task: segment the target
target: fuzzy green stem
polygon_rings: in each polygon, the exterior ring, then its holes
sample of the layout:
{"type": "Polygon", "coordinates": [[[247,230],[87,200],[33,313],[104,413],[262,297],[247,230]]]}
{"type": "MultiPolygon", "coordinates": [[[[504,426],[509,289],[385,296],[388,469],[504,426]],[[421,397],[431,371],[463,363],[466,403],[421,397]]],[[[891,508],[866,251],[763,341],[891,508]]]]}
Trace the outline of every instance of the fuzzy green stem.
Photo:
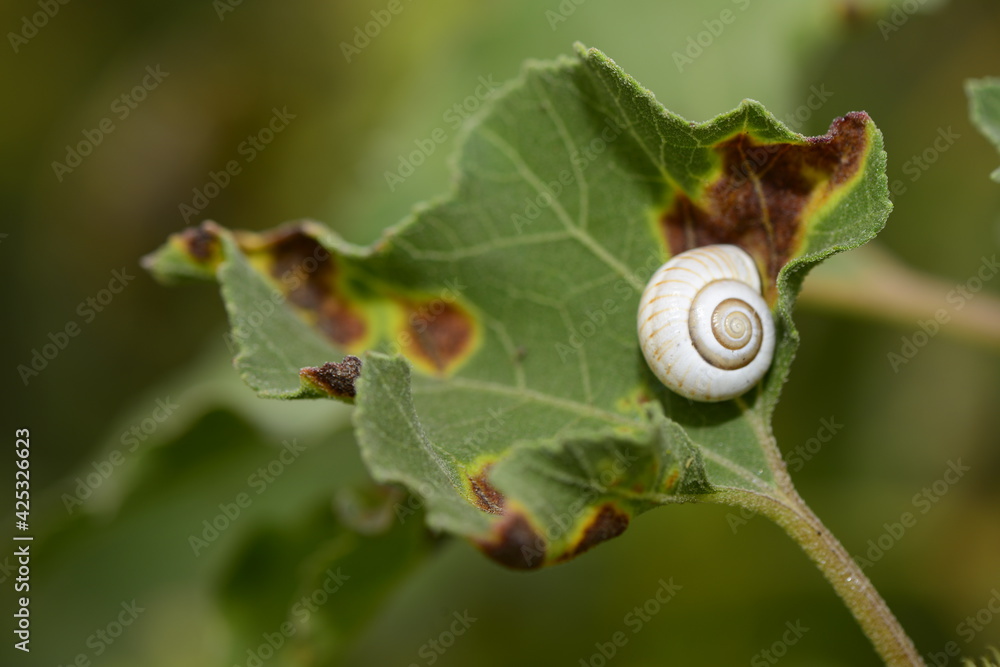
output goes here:
{"type": "Polygon", "coordinates": [[[796,541],[821,571],[851,611],[885,663],[892,667],[921,667],[925,665],[912,642],[871,582],[847,551],[793,489],[785,488],[781,497],[769,496],[736,489],[721,490],[700,500],[745,508],[768,517],[776,523],[796,541]]]}

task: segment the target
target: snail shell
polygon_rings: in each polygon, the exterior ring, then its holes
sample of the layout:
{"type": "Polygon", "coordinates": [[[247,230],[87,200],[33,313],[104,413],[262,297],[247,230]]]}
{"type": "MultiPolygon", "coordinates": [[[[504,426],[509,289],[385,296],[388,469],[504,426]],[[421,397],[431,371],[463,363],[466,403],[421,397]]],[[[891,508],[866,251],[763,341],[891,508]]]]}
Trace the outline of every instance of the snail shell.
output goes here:
{"type": "Polygon", "coordinates": [[[735,245],[711,245],[690,250],[674,256],[654,273],[642,294],[637,317],[640,345],[647,362],[657,377],[672,391],[694,400],[713,402],[731,399],[744,393],[759,382],[771,365],[775,343],[775,334],[772,314],[761,294],[761,280],[754,260],[744,251],[735,245]]]}

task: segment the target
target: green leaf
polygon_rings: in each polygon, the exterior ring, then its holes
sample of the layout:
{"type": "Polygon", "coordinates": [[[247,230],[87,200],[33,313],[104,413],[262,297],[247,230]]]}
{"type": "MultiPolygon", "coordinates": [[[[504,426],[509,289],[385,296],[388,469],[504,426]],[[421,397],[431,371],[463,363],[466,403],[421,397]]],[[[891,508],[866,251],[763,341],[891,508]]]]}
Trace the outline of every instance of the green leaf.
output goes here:
{"type": "MultiPolygon", "coordinates": [[[[1000,78],[984,78],[982,79],[971,79],[966,81],[966,90],[970,103],[970,116],[974,125],[1000,150],[1000,78]]],[[[1000,182],[1000,168],[997,168],[990,176],[995,181],[1000,182]]]]}
{"type": "Polygon", "coordinates": [[[890,212],[881,135],[864,112],[835,119],[828,134],[810,139],[791,132],[754,100],[703,124],[691,123],[668,111],[601,52],[578,47],[577,57],[529,65],[466,130],[453,193],[423,208],[369,249],[351,247],[315,222],[297,223],[261,235],[228,231],[212,224],[173,239],[147,262],[155,272],[184,275],[165,260],[191,239],[207,235],[220,241],[216,272],[231,319],[248,316],[265,293],[280,294],[276,310],[251,331],[241,331],[237,361],[248,383],[262,395],[294,398],[324,393],[301,377],[346,353],[363,358],[353,419],[365,461],[378,481],[402,483],[425,499],[429,525],[468,537],[496,560],[519,569],[560,562],[622,532],[635,515],[659,504],[694,500],[725,489],[785,499],[787,478],[770,430],[770,419],[799,341],[791,316],[794,298],[809,266],[875,237],[890,212]],[[760,385],[740,398],[716,404],[693,403],[660,386],[640,354],[634,322],[639,296],[652,272],[673,254],[709,243],[735,243],[753,255],[764,278],[764,295],[775,311],[778,340],[773,366],[760,385]]]}
{"type": "MultiPolygon", "coordinates": [[[[310,446],[264,488],[248,485],[248,477],[280,460],[278,442],[232,410],[199,405],[174,438],[167,435],[165,425],[143,442],[141,449],[123,454],[134,471],[115,494],[121,502],[93,508],[96,498],[90,497],[69,516],[61,503],[50,507],[44,525],[53,527],[48,535],[39,538],[40,566],[50,575],[31,591],[46,626],[60,627],[59,635],[33,649],[40,664],[61,664],[88,650],[86,642],[104,618],[114,619],[124,601],[135,600],[145,611],[121,645],[117,642],[102,659],[108,664],[178,665],[217,665],[220,645],[244,656],[249,645],[223,622],[212,593],[222,566],[241,555],[247,538],[263,526],[278,523],[293,524],[322,502],[330,515],[330,484],[346,484],[364,477],[364,470],[353,451],[353,434],[344,430],[310,446]],[[231,514],[240,492],[252,499],[231,522],[220,516],[220,504],[229,505],[231,514]],[[205,536],[205,521],[229,526],[208,535],[208,543],[193,551],[192,538],[205,536]],[[80,614],[78,605],[64,604],[67,599],[88,601],[88,614],[80,614]],[[176,641],[179,632],[187,641],[176,641]]],[[[63,488],[71,495],[95,469],[89,461],[63,488]]],[[[126,472],[118,467],[93,493],[102,492],[126,472]]],[[[285,572],[282,579],[305,584],[307,573],[285,572]]],[[[388,582],[360,581],[359,589],[388,582]]],[[[296,555],[300,562],[313,553],[305,549],[296,555]]]]}
{"type": "Polygon", "coordinates": [[[302,664],[302,652],[328,659],[353,643],[401,577],[427,558],[438,541],[427,534],[419,504],[397,489],[376,488],[371,501],[366,494],[348,492],[352,485],[372,486],[349,425],[350,407],[327,403],[281,403],[261,401],[241,383],[215,341],[207,354],[135,400],[110,426],[106,446],[36,504],[43,532],[36,537],[43,569],[50,575],[31,590],[44,626],[60,627],[60,633],[33,649],[39,664],[68,664],[92,642],[97,617],[116,618],[123,601],[135,600],[144,611],[127,636],[101,656],[102,665],[216,665],[226,652],[239,664],[288,618],[295,622],[295,634],[279,664],[302,664]],[[326,582],[326,570],[340,567],[351,583],[314,613],[293,615],[294,604],[326,582]],[[66,599],[87,600],[89,614],[83,614],[66,599]],[[245,601],[254,606],[232,614],[230,602],[245,601]],[[163,421],[150,428],[152,408],[163,421]]]}
{"type": "Polygon", "coordinates": [[[343,510],[335,517],[328,500],[303,513],[290,525],[263,525],[247,542],[223,578],[219,596],[238,634],[231,660],[238,663],[246,659],[246,648],[259,646],[262,636],[283,633],[288,641],[282,652],[293,665],[329,665],[339,658],[380,609],[386,598],[414,567],[424,562],[437,543],[424,526],[420,511],[400,511],[415,505],[402,490],[384,487],[364,489],[371,505],[360,523],[343,510]]]}

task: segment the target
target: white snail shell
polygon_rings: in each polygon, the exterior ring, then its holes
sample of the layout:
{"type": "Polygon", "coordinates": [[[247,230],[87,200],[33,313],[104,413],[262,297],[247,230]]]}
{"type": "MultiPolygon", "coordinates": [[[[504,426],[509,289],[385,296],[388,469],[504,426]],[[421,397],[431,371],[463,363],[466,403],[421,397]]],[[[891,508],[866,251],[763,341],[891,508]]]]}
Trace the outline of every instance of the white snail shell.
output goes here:
{"type": "Polygon", "coordinates": [[[732,245],[712,245],[693,249],[674,256],[654,273],[642,294],[637,317],[640,345],[647,362],[660,381],[674,392],[694,400],[713,402],[731,399],[744,393],[759,382],[771,365],[775,343],[775,334],[772,314],[761,294],[761,280],[753,259],[739,247],[732,245]]]}

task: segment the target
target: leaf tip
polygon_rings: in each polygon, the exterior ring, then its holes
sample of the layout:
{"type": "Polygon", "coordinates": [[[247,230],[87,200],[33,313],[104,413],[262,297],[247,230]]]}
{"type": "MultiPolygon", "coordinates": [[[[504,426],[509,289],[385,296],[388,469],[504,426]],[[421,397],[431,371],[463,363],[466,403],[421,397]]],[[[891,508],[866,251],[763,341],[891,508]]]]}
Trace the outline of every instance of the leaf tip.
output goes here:
{"type": "Polygon", "coordinates": [[[481,551],[498,563],[512,569],[523,570],[531,570],[541,568],[545,563],[547,549],[545,539],[531,524],[522,512],[509,512],[503,519],[495,524],[489,538],[477,540],[476,544],[481,551]]]}
{"type": "Polygon", "coordinates": [[[349,402],[353,402],[356,395],[356,383],[361,374],[362,362],[358,357],[347,355],[342,362],[328,362],[318,367],[310,367],[302,368],[299,373],[304,389],[349,402]]]}
{"type": "Polygon", "coordinates": [[[157,279],[166,283],[188,279],[204,280],[214,277],[216,268],[223,258],[223,254],[219,236],[224,231],[213,221],[206,221],[197,227],[190,227],[170,236],[168,240],[163,246],[141,258],[140,265],[157,279]]]}
{"type": "Polygon", "coordinates": [[[613,503],[605,503],[599,507],[590,519],[585,525],[579,538],[572,547],[565,552],[557,559],[561,562],[569,560],[578,556],[603,542],[619,536],[627,529],[630,523],[630,515],[618,508],[613,503]]]}

